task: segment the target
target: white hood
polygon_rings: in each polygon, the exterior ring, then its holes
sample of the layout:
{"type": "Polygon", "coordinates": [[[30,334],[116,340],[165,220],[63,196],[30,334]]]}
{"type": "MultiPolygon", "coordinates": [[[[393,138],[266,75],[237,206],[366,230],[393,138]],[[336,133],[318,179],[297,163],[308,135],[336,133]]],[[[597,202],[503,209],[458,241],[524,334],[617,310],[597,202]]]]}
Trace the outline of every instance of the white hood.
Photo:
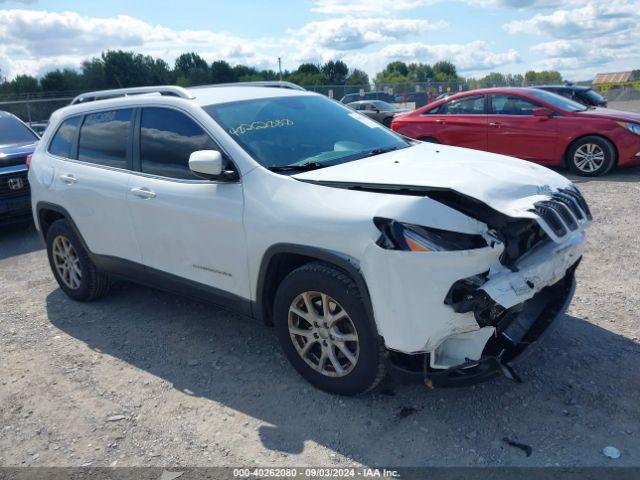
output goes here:
{"type": "Polygon", "coordinates": [[[504,214],[514,217],[533,217],[529,210],[535,202],[548,197],[550,193],[571,184],[568,179],[544,167],[525,161],[505,156],[475,150],[425,143],[416,146],[347,163],[294,175],[295,179],[319,182],[330,182],[365,185],[423,187],[450,189],[479,200],[504,214]]]}

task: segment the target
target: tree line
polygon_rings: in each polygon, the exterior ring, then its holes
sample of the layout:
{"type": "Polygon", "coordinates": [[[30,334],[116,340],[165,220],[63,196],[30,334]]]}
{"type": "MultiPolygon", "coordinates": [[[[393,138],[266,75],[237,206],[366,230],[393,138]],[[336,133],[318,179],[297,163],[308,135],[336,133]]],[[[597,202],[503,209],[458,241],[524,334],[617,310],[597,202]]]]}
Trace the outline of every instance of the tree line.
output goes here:
{"type": "MultiPolygon", "coordinates": [[[[197,53],[184,53],[175,60],[173,67],[163,60],[147,55],[113,49],[82,63],[80,70],[59,69],[48,72],[39,79],[31,75],[19,75],[11,80],[4,79],[0,73],[0,95],[22,94],[38,92],[58,92],[95,90],[166,84],[173,84],[187,87],[206,84],[252,81],[280,80],[280,73],[270,69],[259,69],[251,66],[239,65],[232,66],[222,59],[209,63],[197,53]]],[[[463,84],[475,88],[484,86],[503,85],[520,86],[539,83],[561,83],[563,78],[557,71],[528,72],[523,75],[504,74],[495,72],[478,79],[465,79],[459,76],[455,65],[447,61],[436,62],[432,65],[421,63],[408,63],[397,61],[390,63],[374,77],[375,86],[430,82],[463,84]]],[[[282,71],[282,79],[304,86],[340,85],[345,86],[361,86],[368,90],[372,87],[368,74],[358,68],[349,68],[345,62],[338,60],[321,64],[303,63],[294,71],[282,71]]]]}

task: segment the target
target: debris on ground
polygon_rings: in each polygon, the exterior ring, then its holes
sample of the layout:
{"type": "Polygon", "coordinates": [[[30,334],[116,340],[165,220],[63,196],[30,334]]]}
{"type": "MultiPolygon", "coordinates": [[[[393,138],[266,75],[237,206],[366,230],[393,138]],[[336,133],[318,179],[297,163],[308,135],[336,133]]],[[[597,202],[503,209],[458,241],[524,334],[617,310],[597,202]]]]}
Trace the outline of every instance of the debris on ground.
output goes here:
{"type": "Polygon", "coordinates": [[[526,444],[520,443],[512,440],[505,436],[502,440],[510,446],[517,448],[525,452],[527,457],[531,456],[533,451],[532,447],[526,444]]]}
{"type": "Polygon", "coordinates": [[[615,447],[611,446],[607,446],[603,449],[602,453],[607,457],[612,459],[616,459],[620,458],[621,454],[620,450],[615,447]]]}

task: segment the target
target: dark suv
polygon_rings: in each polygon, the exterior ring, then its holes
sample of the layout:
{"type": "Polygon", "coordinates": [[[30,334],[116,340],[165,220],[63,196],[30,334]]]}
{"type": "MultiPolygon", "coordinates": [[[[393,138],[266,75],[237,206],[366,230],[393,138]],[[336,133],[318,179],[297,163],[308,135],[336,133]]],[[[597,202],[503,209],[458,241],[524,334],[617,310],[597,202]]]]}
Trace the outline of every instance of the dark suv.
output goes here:
{"type": "Polygon", "coordinates": [[[35,149],[36,143],[39,139],[38,135],[15,116],[6,112],[0,111],[0,224],[11,223],[26,220],[31,218],[30,190],[27,178],[27,157],[31,155],[35,149]]]}
{"type": "Polygon", "coordinates": [[[601,95],[590,87],[574,85],[547,85],[543,86],[536,86],[536,88],[548,91],[560,95],[578,102],[586,106],[607,107],[607,100],[601,95]]]}

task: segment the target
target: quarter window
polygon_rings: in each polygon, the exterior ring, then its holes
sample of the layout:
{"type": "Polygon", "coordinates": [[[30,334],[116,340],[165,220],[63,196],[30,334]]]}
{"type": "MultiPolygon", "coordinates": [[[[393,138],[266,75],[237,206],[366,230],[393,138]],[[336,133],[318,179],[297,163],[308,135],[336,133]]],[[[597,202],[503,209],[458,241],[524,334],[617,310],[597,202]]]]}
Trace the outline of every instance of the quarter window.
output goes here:
{"type": "Polygon", "coordinates": [[[538,105],[521,97],[512,95],[494,95],[492,98],[492,109],[494,114],[505,115],[516,115],[520,116],[533,115],[533,109],[537,108],[538,105]]]}
{"type": "Polygon", "coordinates": [[[140,155],[142,172],[167,177],[182,179],[198,179],[190,170],[188,162],[191,153],[200,150],[220,150],[202,128],[187,116],[175,110],[162,108],[144,108],[142,112],[140,138],[140,155]]]}
{"type": "Polygon", "coordinates": [[[87,115],[80,130],[78,159],[90,163],[119,168],[127,168],[127,147],[129,143],[129,136],[133,109],[118,110],[94,113],[87,115]]]}
{"type": "Polygon", "coordinates": [[[62,157],[71,159],[75,158],[75,152],[73,151],[74,141],[82,117],[78,116],[67,119],[60,125],[49,146],[49,153],[62,157]]]}
{"type": "Polygon", "coordinates": [[[485,96],[473,96],[471,97],[465,97],[452,100],[441,105],[436,113],[440,114],[466,115],[473,114],[485,114],[485,96]]]}

